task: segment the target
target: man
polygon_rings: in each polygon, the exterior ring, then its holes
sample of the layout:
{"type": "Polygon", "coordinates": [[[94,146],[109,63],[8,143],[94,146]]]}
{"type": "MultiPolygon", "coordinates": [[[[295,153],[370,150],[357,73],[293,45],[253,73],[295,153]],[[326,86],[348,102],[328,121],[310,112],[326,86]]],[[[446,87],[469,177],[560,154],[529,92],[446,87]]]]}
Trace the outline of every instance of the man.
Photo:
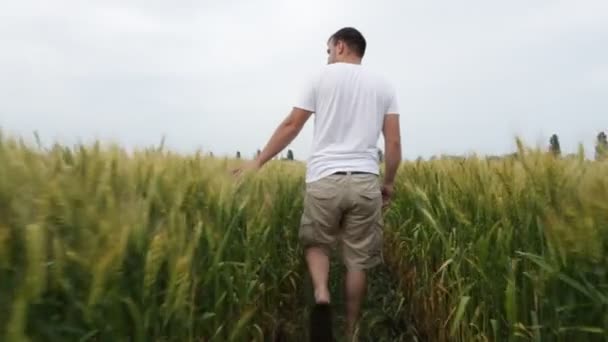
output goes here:
{"type": "Polygon", "coordinates": [[[291,112],[278,127],[261,153],[246,169],[258,169],[292,142],[312,114],[315,113],[314,135],[311,155],[307,163],[305,200],[299,233],[314,288],[315,306],[311,320],[312,340],[323,340],[317,327],[331,324],[329,312],[330,294],[328,288],[330,250],[339,247],[346,269],[346,335],[352,336],[359,316],[361,304],[366,291],[366,271],[382,262],[382,207],[388,205],[393,193],[393,186],[396,172],[401,161],[401,149],[398,106],[395,91],[384,79],[372,73],[361,65],[366,48],[366,40],[358,30],[348,27],[339,30],[331,36],[328,42],[328,64],[307,86],[291,112]],[[377,143],[381,132],[385,137],[385,174],[382,186],[379,180],[379,167],[377,143]]]}

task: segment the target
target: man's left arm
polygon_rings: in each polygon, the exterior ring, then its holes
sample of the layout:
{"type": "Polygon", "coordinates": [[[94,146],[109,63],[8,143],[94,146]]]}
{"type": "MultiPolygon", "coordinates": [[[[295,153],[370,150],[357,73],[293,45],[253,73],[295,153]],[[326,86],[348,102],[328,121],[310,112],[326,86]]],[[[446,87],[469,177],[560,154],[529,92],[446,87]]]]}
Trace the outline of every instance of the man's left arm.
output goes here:
{"type": "Polygon", "coordinates": [[[255,168],[261,168],[266,162],[270,160],[290,144],[298,135],[305,124],[312,114],[313,112],[299,108],[294,107],[290,114],[286,117],[276,129],[267,144],[256,159],[254,163],[255,168]]]}

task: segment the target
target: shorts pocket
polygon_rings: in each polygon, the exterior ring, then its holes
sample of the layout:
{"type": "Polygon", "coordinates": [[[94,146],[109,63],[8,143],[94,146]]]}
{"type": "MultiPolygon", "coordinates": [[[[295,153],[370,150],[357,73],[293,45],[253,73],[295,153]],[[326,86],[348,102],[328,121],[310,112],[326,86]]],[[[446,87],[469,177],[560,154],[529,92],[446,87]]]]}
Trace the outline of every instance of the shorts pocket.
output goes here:
{"type": "Polygon", "coordinates": [[[308,185],[306,189],[306,194],[310,196],[316,200],[329,200],[333,199],[337,196],[338,192],[338,187],[333,183],[329,182],[325,180],[319,180],[321,181],[314,182],[308,185]]]}
{"type": "Polygon", "coordinates": [[[330,200],[334,199],[337,195],[336,191],[332,191],[319,189],[308,189],[307,194],[313,198],[313,199],[322,201],[325,200],[330,200]]]}
{"type": "Polygon", "coordinates": [[[384,261],[383,252],[383,244],[384,238],[383,234],[382,225],[378,222],[374,224],[373,238],[371,242],[368,247],[367,254],[367,267],[373,267],[384,261]]]}
{"type": "Polygon", "coordinates": [[[380,190],[369,190],[367,191],[359,192],[357,198],[357,205],[369,215],[376,215],[381,210],[382,206],[382,195],[380,190]]]}
{"type": "Polygon", "coordinates": [[[365,191],[358,194],[365,199],[370,200],[375,200],[379,198],[381,198],[382,194],[380,190],[372,190],[368,191],[365,191]]]}
{"type": "Polygon", "coordinates": [[[381,223],[377,221],[374,225],[374,238],[372,243],[370,247],[370,256],[374,257],[375,256],[380,256],[382,252],[383,244],[383,228],[381,223]]]}
{"type": "Polygon", "coordinates": [[[301,243],[305,246],[307,246],[315,243],[315,230],[314,223],[310,217],[304,215],[301,220],[298,236],[301,243]]]}

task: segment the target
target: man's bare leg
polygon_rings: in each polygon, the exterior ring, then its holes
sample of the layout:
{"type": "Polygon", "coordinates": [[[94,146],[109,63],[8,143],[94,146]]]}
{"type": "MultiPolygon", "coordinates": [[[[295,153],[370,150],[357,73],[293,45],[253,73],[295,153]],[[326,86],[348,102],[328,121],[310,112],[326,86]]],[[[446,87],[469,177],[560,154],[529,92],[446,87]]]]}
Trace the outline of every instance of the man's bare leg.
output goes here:
{"type": "Polygon", "coordinates": [[[362,302],[366,292],[366,274],[364,270],[347,270],[345,279],[346,295],[346,316],[347,320],[346,329],[346,335],[349,339],[352,338],[359,316],[362,302]]]}
{"type": "Polygon", "coordinates": [[[315,303],[330,303],[330,295],[328,287],[328,283],[330,263],[329,258],[321,248],[317,247],[311,247],[306,249],[306,258],[310,275],[313,283],[314,291],[315,303]]]}

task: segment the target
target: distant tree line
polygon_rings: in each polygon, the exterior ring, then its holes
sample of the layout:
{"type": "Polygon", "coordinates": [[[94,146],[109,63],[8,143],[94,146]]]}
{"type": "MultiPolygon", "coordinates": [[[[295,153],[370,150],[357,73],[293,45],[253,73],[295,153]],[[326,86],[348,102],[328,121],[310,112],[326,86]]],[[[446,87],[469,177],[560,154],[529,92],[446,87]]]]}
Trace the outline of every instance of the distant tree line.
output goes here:
{"type": "MultiPolygon", "coordinates": [[[[595,160],[599,161],[604,160],[608,160],[608,139],[605,132],[602,131],[598,133],[596,138],[595,153],[595,160]]],[[[559,138],[557,134],[553,134],[549,140],[548,152],[556,157],[560,157],[562,153],[559,138]]],[[[288,149],[286,157],[275,157],[275,159],[295,161],[295,159],[293,150],[288,149]]],[[[377,155],[378,162],[382,163],[384,160],[383,150],[378,149],[378,157],[377,155]]],[[[454,159],[462,159],[465,157],[459,156],[446,156],[447,158],[454,159]]],[[[241,151],[236,151],[236,159],[242,159],[241,151]]],[[[261,149],[256,151],[255,157],[258,157],[261,153],[261,149]]],[[[487,159],[496,159],[501,158],[496,156],[492,156],[487,159]]],[[[434,161],[438,156],[434,156],[429,159],[434,161]]],[[[214,156],[212,152],[208,152],[210,157],[214,156]]],[[[416,161],[422,161],[421,156],[416,161]]],[[[516,154],[512,154],[507,155],[511,157],[516,154]]]]}
{"type": "MultiPolygon", "coordinates": [[[[284,160],[288,160],[293,161],[294,159],[294,153],[290,148],[287,152],[287,156],[284,158],[282,157],[279,159],[284,160]]],[[[242,157],[241,153],[240,151],[236,151],[236,159],[241,159],[242,157]]],[[[254,157],[258,158],[261,153],[261,150],[258,149],[254,157]]],[[[212,152],[211,154],[210,152],[210,156],[213,156],[212,152]]]]}
{"type": "MultiPolygon", "coordinates": [[[[295,160],[294,154],[293,150],[289,149],[287,152],[286,157],[274,157],[277,159],[284,160],[288,160],[292,161],[295,160]]],[[[382,149],[378,149],[378,153],[377,157],[379,162],[382,163],[384,160],[384,155],[382,149]]],[[[240,151],[236,151],[235,159],[241,159],[242,155],[240,151]]],[[[259,149],[258,149],[255,154],[254,158],[258,158],[261,153],[261,150],[259,149]]],[[[208,156],[213,157],[213,153],[211,151],[208,156]]]]}
{"type": "MultiPolygon", "coordinates": [[[[596,138],[595,153],[595,160],[599,161],[608,159],[608,143],[606,133],[602,131],[598,133],[596,138]]],[[[561,148],[558,135],[553,133],[549,141],[549,152],[557,157],[561,156],[561,148]]]]}
{"type": "Polygon", "coordinates": [[[596,147],[595,154],[595,159],[598,160],[607,160],[608,158],[608,143],[606,134],[604,132],[600,132],[597,137],[596,147]]]}
{"type": "Polygon", "coordinates": [[[560,156],[561,154],[561,149],[558,136],[555,134],[553,134],[550,139],[549,144],[549,151],[555,156],[560,156]]]}

